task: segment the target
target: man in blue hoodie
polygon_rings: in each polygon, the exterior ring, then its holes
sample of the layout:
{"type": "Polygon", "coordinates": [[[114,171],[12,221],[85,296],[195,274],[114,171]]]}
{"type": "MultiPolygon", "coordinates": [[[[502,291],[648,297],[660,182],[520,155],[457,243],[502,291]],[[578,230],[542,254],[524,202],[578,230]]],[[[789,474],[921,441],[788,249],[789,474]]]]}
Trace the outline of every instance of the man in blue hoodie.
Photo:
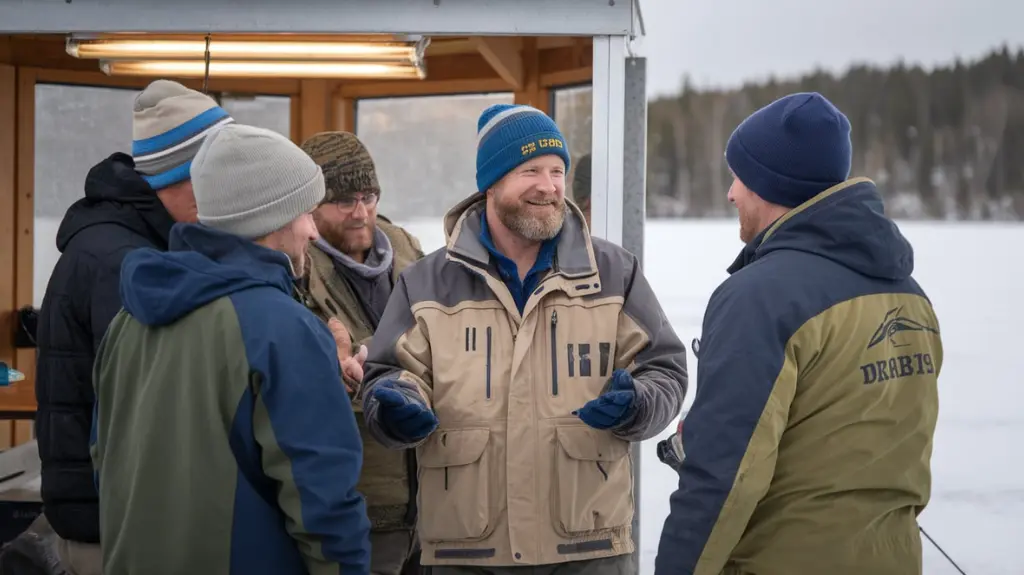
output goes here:
{"type": "Polygon", "coordinates": [[[913,248],[883,211],[883,202],[874,184],[866,178],[848,179],[851,163],[850,125],[846,117],[819,93],[795,93],[754,113],[735,130],[727,145],[726,158],[735,178],[728,196],[739,212],[741,238],[747,245],[729,269],[730,276],[710,297],[698,350],[697,395],[681,429],[682,439],[664,445],[663,459],[679,469],[679,489],[672,496],[656,560],[657,575],[781,574],[890,575],[922,572],[921,542],[916,519],[930,498],[930,454],[938,409],[937,384],[943,353],[937,318],[925,293],[913,278],[913,248]]]}
{"type": "Polygon", "coordinates": [[[99,349],[94,374],[97,409],[93,419],[93,460],[100,497],[104,573],[108,575],[202,573],[357,574],[369,572],[369,525],[362,496],[355,490],[362,464],[362,447],[350,401],[342,383],[338,349],[327,326],[293,298],[293,279],[302,274],[307,244],[318,237],[311,213],[326,193],[322,172],[309,156],[285,138],[268,130],[233,123],[209,135],[190,167],[200,224],[179,224],[172,227],[168,252],[140,248],[125,257],[120,288],[124,309],[114,319],[99,349]]]}

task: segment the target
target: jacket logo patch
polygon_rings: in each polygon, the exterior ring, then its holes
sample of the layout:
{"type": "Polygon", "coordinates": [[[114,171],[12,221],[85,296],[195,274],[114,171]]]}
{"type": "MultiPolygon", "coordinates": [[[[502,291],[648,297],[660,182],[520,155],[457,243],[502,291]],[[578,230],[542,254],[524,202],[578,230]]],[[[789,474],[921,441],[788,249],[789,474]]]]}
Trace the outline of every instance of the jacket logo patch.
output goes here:
{"type": "Polygon", "coordinates": [[[897,342],[896,336],[902,332],[909,331],[928,332],[938,334],[939,332],[934,328],[914,320],[902,314],[902,306],[889,310],[882,322],[876,330],[868,344],[867,349],[870,349],[886,340],[894,347],[904,347],[911,344],[897,342]]]}
{"type": "MultiPolygon", "coordinates": [[[[929,352],[910,354],[898,355],[868,363],[860,366],[864,385],[904,378],[917,375],[935,374],[935,364],[929,352]]],[[[903,342],[899,335],[909,331],[939,334],[937,329],[912,319],[903,314],[903,306],[889,310],[869,341],[866,349],[870,349],[886,341],[894,348],[906,347],[912,344],[903,342]]]]}
{"type": "MultiPolygon", "coordinates": [[[[593,368],[592,348],[590,343],[582,343],[574,344],[570,343],[566,345],[567,353],[568,376],[572,378],[577,376],[582,377],[591,377],[593,368]]],[[[611,351],[611,344],[607,342],[598,342],[598,364],[600,377],[608,377],[611,351]]]]}

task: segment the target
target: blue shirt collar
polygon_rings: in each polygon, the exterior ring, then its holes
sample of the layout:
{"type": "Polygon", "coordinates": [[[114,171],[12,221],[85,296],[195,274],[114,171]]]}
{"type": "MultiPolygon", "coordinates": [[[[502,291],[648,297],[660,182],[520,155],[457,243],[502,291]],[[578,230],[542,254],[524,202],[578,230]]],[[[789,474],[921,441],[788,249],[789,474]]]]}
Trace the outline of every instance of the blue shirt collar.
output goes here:
{"type": "Polygon", "coordinates": [[[481,225],[479,238],[483,246],[487,249],[496,265],[500,276],[512,294],[521,313],[524,309],[526,301],[539,284],[545,272],[554,267],[554,259],[560,233],[553,238],[542,243],[535,262],[523,280],[519,280],[519,272],[517,264],[512,260],[498,251],[491,236],[486,216],[486,210],[481,210],[481,225]]]}

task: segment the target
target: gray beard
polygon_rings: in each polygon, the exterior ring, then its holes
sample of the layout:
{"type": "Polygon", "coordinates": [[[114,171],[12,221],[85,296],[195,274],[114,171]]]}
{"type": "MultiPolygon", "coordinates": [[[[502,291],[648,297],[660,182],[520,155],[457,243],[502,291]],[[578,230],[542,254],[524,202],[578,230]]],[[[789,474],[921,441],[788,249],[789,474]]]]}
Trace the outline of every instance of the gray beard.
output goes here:
{"type": "Polygon", "coordinates": [[[524,210],[519,209],[519,206],[511,207],[498,203],[495,207],[500,221],[511,231],[530,241],[544,241],[554,238],[562,228],[565,216],[565,204],[561,211],[556,211],[549,217],[540,218],[526,214],[524,210]]]}

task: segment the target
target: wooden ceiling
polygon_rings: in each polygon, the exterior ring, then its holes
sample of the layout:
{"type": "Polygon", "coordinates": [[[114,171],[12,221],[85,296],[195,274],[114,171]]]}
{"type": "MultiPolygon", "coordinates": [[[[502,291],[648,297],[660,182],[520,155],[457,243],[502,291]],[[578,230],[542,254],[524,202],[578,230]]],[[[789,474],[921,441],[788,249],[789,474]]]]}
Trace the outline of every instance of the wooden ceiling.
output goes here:
{"type": "MultiPolygon", "coordinates": [[[[508,36],[462,37],[432,37],[425,54],[427,76],[426,80],[337,80],[332,82],[335,93],[346,98],[355,98],[454,93],[528,90],[529,86],[548,87],[589,83],[592,76],[592,40],[588,37],[518,37],[508,36]]],[[[60,82],[65,78],[74,83],[91,83],[107,86],[136,87],[146,85],[152,78],[106,76],[99,71],[97,60],[75,58],[66,54],[64,35],[0,35],[0,63],[33,69],[41,81],[60,82]]],[[[286,78],[260,80],[210,78],[210,88],[220,91],[275,94],[298,94],[301,80],[286,78]]],[[[216,35],[217,39],[265,39],[285,37],[299,39],[299,35],[216,35]]],[[[147,35],[148,38],[203,38],[195,35],[147,35]]],[[[338,36],[300,35],[303,40],[338,39],[338,36]]],[[[344,36],[348,40],[366,39],[364,36],[344,36]]],[[[187,84],[197,83],[193,80],[181,80],[187,84]]]]}

